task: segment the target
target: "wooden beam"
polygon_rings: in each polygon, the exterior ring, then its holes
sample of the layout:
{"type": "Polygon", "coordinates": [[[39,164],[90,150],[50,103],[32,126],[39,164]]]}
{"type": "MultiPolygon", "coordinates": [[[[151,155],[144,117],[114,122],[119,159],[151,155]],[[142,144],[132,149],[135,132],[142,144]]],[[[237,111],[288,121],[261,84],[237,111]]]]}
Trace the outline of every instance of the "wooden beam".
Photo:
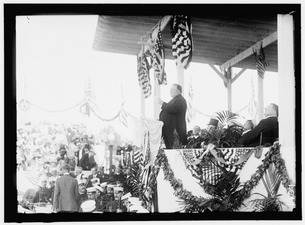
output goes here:
{"type": "Polygon", "coordinates": [[[222,80],[226,83],[228,83],[228,79],[214,66],[214,65],[210,64],[209,65],[216,73],[221,79],[224,79],[222,80]]]}
{"type": "Polygon", "coordinates": [[[231,82],[233,85],[234,81],[236,81],[238,78],[239,77],[246,71],[246,68],[242,68],[242,69],[239,73],[235,75],[231,82]]]}
{"type": "Polygon", "coordinates": [[[220,66],[221,70],[223,71],[227,70],[227,68],[231,67],[239,62],[253,54],[253,49],[256,49],[260,47],[260,43],[262,42],[262,46],[263,48],[267,46],[277,40],[277,32],[275,32],[270,35],[262,40],[263,41],[258,42],[247,49],[231,59],[226,62],[220,66]]]}

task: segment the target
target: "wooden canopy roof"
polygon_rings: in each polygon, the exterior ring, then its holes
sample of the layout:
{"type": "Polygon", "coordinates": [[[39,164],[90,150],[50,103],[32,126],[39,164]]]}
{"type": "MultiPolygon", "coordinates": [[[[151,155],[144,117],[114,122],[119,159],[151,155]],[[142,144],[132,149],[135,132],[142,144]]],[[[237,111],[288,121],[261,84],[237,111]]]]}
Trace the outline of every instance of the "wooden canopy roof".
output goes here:
{"type": "MultiPolygon", "coordinates": [[[[255,69],[255,59],[253,55],[249,53],[253,46],[257,47],[261,41],[265,41],[263,45],[266,58],[269,65],[265,70],[277,72],[277,14],[287,14],[291,12],[289,7],[285,9],[276,10],[276,5],[268,10],[257,10],[264,7],[262,4],[259,8],[257,5],[251,9],[251,5],[239,13],[235,10],[224,13],[216,11],[214,6],[209,12],[209,6],[204,6],[205,8],[201,15],[198,15],[198,9],[195,15],[189,14],[192,22],[193,52],[192,62],[196,62],[228,67],[231,63],[232,58],[237,56],[237,63],[231,66],[249,69],[255,69]],[[245,52],[248,48],[248,54],[245,52]]],[[[101,15],[99,17],[93,45],[94,50],[133,55],[137,55],[141,48],[140,42],[142,37],[149,34],[153,28],[165,15],[149,15],[145,16],[133,15],[101,15]]],[[[166,59],[173,59],[171,47],[171,40],[170,25],[167,24],[162,33],[166,59]]]]}

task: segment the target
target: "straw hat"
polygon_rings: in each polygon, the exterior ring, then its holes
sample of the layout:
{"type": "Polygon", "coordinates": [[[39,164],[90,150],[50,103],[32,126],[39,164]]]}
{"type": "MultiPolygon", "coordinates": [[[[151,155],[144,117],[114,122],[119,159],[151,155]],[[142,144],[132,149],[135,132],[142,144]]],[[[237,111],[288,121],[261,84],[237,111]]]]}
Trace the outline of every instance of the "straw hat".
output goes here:
{"type": "Polygon", "coordinates": [[[107,182],[104,182],[99,185],[102,187],[106,187],[107,186],[107,182]]]}
{"type": "Polygon", "coordinates": [[[93,212],[95,210],[96,206],[96,204],[94,200],[88,200],[84,202],[81,204],[82,213],[83,212],[93,212]]]}
{"type": "Polygon", "coordinates": [[[129,198],[130,196],[131,198],[131,193],[129,191],[128,193],[122,196],[121,200],[124,200],[129,198]]]}
{"type": "Polygon", "coordinates": [[[90,187],[85,190],[87,190],[87,194],[88,193],[96,192],[96,187],[90,187]]]}

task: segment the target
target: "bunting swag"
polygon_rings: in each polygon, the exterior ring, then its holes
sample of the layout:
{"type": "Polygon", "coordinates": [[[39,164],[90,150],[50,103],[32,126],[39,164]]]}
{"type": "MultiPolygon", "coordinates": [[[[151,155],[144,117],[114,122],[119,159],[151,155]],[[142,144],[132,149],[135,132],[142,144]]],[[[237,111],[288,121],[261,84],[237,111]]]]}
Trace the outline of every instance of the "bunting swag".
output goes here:
{"type": "Polygon", "coordinates": [[[253,53],[255,57],[256,62],[256,66],[258,74],[262,79],[264,78],[265,68],[265,67],[269,65],[269,64],[265,59],[265,54],[262,46],[262,42],[258,50],[255,51],[253,48],[253,53]]]}
{"type": "Polygon", "coordinates": [[[216,149],[216,148],[210,151],[214,156],[223,168],[224,166],[228,171],[236,170],[241,170],[251,155],[256,149],[257,148],[220,148],[216,149]]]}
{"type": "Polygon", "coordinates": [[[223,172],[223,168],[227,171],[235,171],[239,172],[243,167],[253,152],[257,148],[227,148],[215,149],[213,145],[208,145],[203,147],[203,149],[184,149],[180,150],[180,154],[181,154],[186,167],[191,173],[193,177],[197,179],[201,184],[205,182],[215,185],[223,172]]]}
{"type": "Polygon", "coordinates": [[[139,54],[137,60],[137,67],[138,77],[138,81],[143,93],[144,97],[147,98],[151,95],[151,91],[152,87],[150,82],[150,78],[149,74],[150,66],[148,62],[147,58],[145,54],[139,54]]]}
{"type": "Polygon", "coordinates": [[[190,18],[187,16],[179,15],[175,15],[172,20],[171,30],[172,36],[172,53],[177,65],[179,61],[183,66],[185,70],[186,69],[187,69],[192,59],[192,50],[193,46],[192,41],[192,27],[190,18]]]}
{"type": "Polygon", "coordinates": [[[153,41],[153,49],[151,49],[152,59],[152,64],[154,71],[155,76],[158,80],[159,85],[163,84],[166,85],[167,83],[167,79],[166,74],[164,69],[165,65],[165,56],[163,43],[161,29],[159,23],[159,28],[157,36],[153,41]]]}

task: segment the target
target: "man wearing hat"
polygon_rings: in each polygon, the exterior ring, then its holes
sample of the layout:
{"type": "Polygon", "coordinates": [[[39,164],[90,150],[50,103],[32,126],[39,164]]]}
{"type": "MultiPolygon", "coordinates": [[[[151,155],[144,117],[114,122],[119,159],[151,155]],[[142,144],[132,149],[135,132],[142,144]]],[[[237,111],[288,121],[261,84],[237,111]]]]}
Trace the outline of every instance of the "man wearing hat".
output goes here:
{"type": "Polygon", "coordinates": [[[50,178],[49,176],[49,183],[50,187],[47,189],[48,197],[48,201],[52,203],[53,205],[53,199],[55,187],[56,177],[51,176],[50,178]]]}
{"type": "Polygon", "coordinates": [[[95,198],[96,188],[94,187],[90,187],[86,189],[87,191],[87,195],[89,200],[95,200],[95,198]]]}
{"type": "Polygon", "coordinates": [[[92,168],[91,169],[91,173],[88,178],[88,180],[89,178],[88,187],[92,187],[93,186],[92,181],[94,182],[98,181],[99,184],[102,180],[102,178],[100,174],[98,174],[97,168],[96,166],[92,168]]]}
{"type": "Polygon", "coordinates": [[[49,202],[48,199],[48,190],[46,186],[47,184],[47,178],[44,176],[43,176],[39,178],[38,185],[39,187],[33,200],[34,203],[41,202],[47,203],[49,202]]]}
{"type": "Polygon", "coordinates": [[[107,194],[102,197],[101,200],[101,205],[102,205],[101,207],[103,211],[106,210],[106,207],[108,203],[114,200],[114,185],[110,184],[108,184],[107,187],[107,194]]]}
{"type": "Polygon", "coordinates": [[[70,165],[66,164],[62,166],[63,176],[57,179],[56,182],[55,187],[54,198],[53,209],[58,212],[77,212],[79,209],[79,202],[80,198],[77,180],[71,177],[69,173],[70,173],[70,165]]]}
{"type": "Polygon", "coordinates": [[[213,118],[211,118],[208,124],[206,125],[208,125],[207,129],[210,133],[210,131],[217,128],[218,126],[218,120],[213,118]]]}
{"type": "Polygon", "coordinates": [[[85,185],[86,185],[86,181],[84,180],[78,180],[79,191],[80,197],[80,201],[79,201],[81,205],[84,201],[88,200],[88,198],[85,185]]]}
{"type": "Polygon", "coordinates": [[[182,87],[177,84],[173,84],[171,88],[170,93],[172,100],[167,103],[158,98],[155,98],[155,101],[161,105],[161,111],[159,116],[159,120],[163,122],[164,124],[162,128],[162,136],[165,143],[167,149],[172,149],[174,144],[174,131],[176,130],[179,136],[179,140],[183,145],[187,145],[186,126],[186,122],[185,118],[187,107],[186,101],[182,95],[182,87]]]}
{"type": "Polygon", "coordinates": [[[109,212],[127,212],[127,209],[125,205],[124,207],[122,200],[121,200],[123,193],[123,188],[121,187],[114,187],[114,200],[109,202],[106,206],[106,211],[109,212]]]}

